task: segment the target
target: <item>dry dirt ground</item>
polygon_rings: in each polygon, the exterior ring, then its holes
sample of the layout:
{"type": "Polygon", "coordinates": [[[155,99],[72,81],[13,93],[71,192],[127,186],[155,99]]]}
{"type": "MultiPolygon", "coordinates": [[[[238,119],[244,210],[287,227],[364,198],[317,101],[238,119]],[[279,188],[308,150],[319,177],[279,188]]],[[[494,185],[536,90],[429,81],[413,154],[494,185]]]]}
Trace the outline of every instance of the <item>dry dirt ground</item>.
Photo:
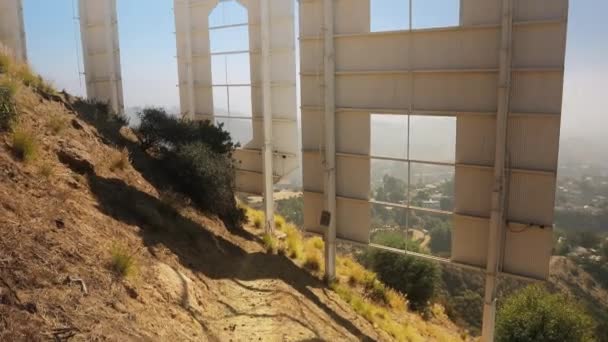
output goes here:
{"type": "Polygon", "coordinates": [[[86,122],[97,118],[93,108],[82,105],[80,117],[70,110],[71,100],[60,102],[43,100],[26,88],[19,93],[20,127],[33,133],[40,147],[37,158],[26,165],[12,155],[9,135],[0,133],[0,341],[308,341],[389,340],[388,336],[356,314],[318,279],[303,271],[285,257],[265,254],[255,235],[246,230],[230,231],[219,221],[192,209],[161,190],[162,178],[150,171],[153,163],[130,141],[128,132],[112,141],[86,122]],[[118,245],[124,247],[136,260],[136,273],[124,280],[110,270],[111,249],[118,245]],[[131,163],[124,169],[112,169],[111,164],[118,154],[115,143],[130,150],[131,163]],[[64,120],[65,127],[55,133],[49,123],[51,118],[64,120]]]}

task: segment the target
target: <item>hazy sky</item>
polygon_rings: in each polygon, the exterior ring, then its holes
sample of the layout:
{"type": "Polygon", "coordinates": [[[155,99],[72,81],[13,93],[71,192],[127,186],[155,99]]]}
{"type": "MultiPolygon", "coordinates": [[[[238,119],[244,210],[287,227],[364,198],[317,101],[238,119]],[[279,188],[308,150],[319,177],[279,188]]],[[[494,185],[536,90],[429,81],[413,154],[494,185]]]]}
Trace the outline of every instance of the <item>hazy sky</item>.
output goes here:
{"type": "MultiPolygon", "coordinates": [[[[118,0],[118,8],[122,71],[126,106],[160,105],[170,107],[178,105],[176,54],[172,0],[118,0]]],[[[580,136],[602,137],[608,126],[608,108],[601,99],[608,93],[605,81],[608,77],[608,1],[604,0],[570,0],[570,17],[568,37],[562,133],[563,137],[580,136]]],[[[35,69],[57,86],[77,94],[84,94],[84,80],[80,83],[78,74],[80,39],[77,24],[73,19],[73,9],[78,0],[23,0],[29,58],[35,69]]],[[[458,24],[458,0],[414,0],[414,28],[458,24]]],[[[372,29],[407,28],[407,0],[372,0],[372,29]]]]}

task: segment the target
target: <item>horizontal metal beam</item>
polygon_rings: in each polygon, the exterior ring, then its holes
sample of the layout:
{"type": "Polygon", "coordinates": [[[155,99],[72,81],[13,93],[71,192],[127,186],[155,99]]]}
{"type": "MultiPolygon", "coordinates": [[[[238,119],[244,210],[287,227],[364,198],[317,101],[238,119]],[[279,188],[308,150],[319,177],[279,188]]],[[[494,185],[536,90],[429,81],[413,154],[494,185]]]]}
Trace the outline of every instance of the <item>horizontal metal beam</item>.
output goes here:
{"type": "MultiPolygon", "coordinates": [[[[452,267],[483,273],[485,272],[485,268],[453,261],[449,259],[415,252],[408,251],[372,243],[367,244],[343,238],[335,238],[338,242],[352,245],[364,248],[371,248],[388,251],[397,254],[406,255],[443,264],[452,267]]],[[[504,278],[508,278],[531,282],[539,282],[543,283],[548,280],[543,279],[518,275],[505,272],[499,272],[497,276],[504,278]]],[[[323,236],[323,234],[305,230],[305,233],[316,236],[323,236]]]]}
{"type": "MultiPolygon", "coordinates": [[[[496,116],[496,112],[477,112],[469,111],[447,110],[436,110],[413,109],[411,115],[418,116],[444,116],[448,117],[469,116],[496,116]]],[[[402,115],[409,115],[409,108],[374,108],[352,107],[338,107],[335,112],[361,112],[373,114],[402,115]]],[[[532,117],[536,116],[541,117],[549,117],[557,119],[561,118],[561,113],[533,112],[522,113],[512,112],[508,114],[511,117],[532,117]]],[[[303,105],[299,107],[304,111],[322,111],[322,107],[319,106],[303,105]]]]}
{"type": "MultiPolygon", "coordinates": [[[[466,30],[477,30],[500,29],[500,25],[496,24],[491,24],[487,25],[478,25],[456,26],[425,28],[415,28],[411,30],[397,30],[372,32],[334,34],[334,39],[348,38],[381,36],[398,35],[402,35],[431,32],[465,31],[466,30]]],[[[567,19],[557,19],[555,20],[538,20],[513,22],[514,27],[521,26],[537,26],[556,25],[567,24],[567,19]]],[[[322,40],[322,37],[318,36],[314,36],[300,36],[298,40],[322,40]]]]}
{"type": "MultiPolygon", "coordinates": [[[[379,76],[388,75],[428,74],[437,73],[447,73],[451,74],[462,73],[499,73],[499,68],[449,68],[431,69],[425,68],[427,69],[415,69],[411,70],[401,69],[379,70],[343,70],[334,72],[336,76],[360,76],[375,75],[379,76]]],[[[520,73],[543,72],[564,72],[564,67],[538,68],[526,67],[524,68],[513,68],[512,71],[520,73]]],[[[301,76],[316,77],[322,76],[324,72],[308,71],[299,72],[301,76]]]]}
{"type": "MultiPolygon", "coordinates": [[[[446,166],[481,169],[491,171],[493,167],[489,165],[485,165],[462,163],[447,162],[423,160],[418,160],[403,158],[387,157],[358,154],[339,152],[337,152],[336,155],[347,158],[359,159],[380,160],[395,161],[399,162],[429,165],[446,166]]],[[[505,170],[517,173],[535,174],[556,177],[556,171],[550,170],[522,169],[524,168],[508,168],[505,170]]],[[[303,154],[320,154],[321,150],[302,149],[303,154]]]]}

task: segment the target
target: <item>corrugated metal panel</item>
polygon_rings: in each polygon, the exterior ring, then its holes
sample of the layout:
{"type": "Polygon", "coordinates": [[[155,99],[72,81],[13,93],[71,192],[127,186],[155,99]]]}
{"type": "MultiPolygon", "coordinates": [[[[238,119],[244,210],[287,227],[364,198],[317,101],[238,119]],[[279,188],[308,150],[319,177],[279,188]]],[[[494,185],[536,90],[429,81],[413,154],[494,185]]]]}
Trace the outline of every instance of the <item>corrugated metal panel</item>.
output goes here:
{"type": "Polygon", "coordinates": [[[512,80],[511,107],[511,112],[524,113],[552,113],[557,114],[561,113],[562,103],[563,79],[563,71],[557,71],[533,72],[514,72],[512,80]]]}
{"type": "Polygon", "coordinates": [[[552,117],[530,115],[528,116],[513,116],[509,119],[508,140],[508,151],[510,159],[510,165],[512,168],[536,170],[548,170],[553,171],[557,170],[558,149],[559,143],[560,115],[550,116],[552,117]]]}
{"type": "MultiPolygon", "coordinates": [[[[335,0],[335,30],[336,34],[359,33],[365,33],[370,31],[370,0],[335,0]]],[[[315,0],[320,3],[320,0],[315,0]]]]}
{"type": "Polygon", "coordinates": [[[503,272],[520,275],[538,278],[547,278],[549,274],[549,263],[553,245],[553,229],[549,227],[543,229],[536,227],[528,227],[525,225],[511,223],[508,226],[505,239],[503,272]]]}
{"type": "MultiPolygon", "coordinates": [[[[514,21],[539,21],[567,18],[568,0],[516,0],[514,6],[514,21]]],[[[500,24],[500,19],[502,0],[461,0],[461,25],[475,25],[500,24]]]]}
{"type": "Polygon", "coordinates": [[[457,118],[456,153],[456,163],[490,166],[494,163],[496,132],[495,131],[496,120],[494,115],[481,116],[480,114],[473,116],[461,116],[457,118]]]}
{"type": "Polygon", "coordinates": [[[10,49],[12,53],[18,61],[27,62],[27,53],[23,18],[22,0],[0,0],[0,42],[10,49]]]}
{"type": "Polygon", "coordinates": [[[336,169],[337,175],[336,177],[337,191],[338,196],[342,196],[352,198],[364,200],[368,200],[370,192],[370,186],[371,182],[370,177],[371,168],[369,159],[338,156],[337,159],[336,169]]]}
{"type": "Polygon", "coordinates": [[[512,172],[508,186],[509,201],[508,202],[508,218],[513,221],[522,223],[549,226],[553,225],[554,202],[555,196],[555,177],[551,175],[519,172],[512,172]]]}
{"type": "Polygon", "coordinates": [[[370,114],[363,112],[350,112],[338,112],[336,115],[336,150],[342,153],[348,153],[364,155],[370,155],[370,149],[371,134],[370,125],[370,114]]]}
{"type": "Polygon", "coordinates": [[[452,240],[451,259],[456,262],[482,267],[485,267],[487,251],[487,244],[489,228],[489,220],[482,218],[476,218],[458,215],[454,215],[454,227],[452,231],[452,240]]]}
{"type": "Polygon", "coordinates": [[[323,180],[323,166],[321,157],[320,153],[316,152],[306,152],[302,154],[303,166],[303,187],[305,191],[322,192],[324,191],[323,180]]]}
{"type": "Polygon", "coordinates": [[[340,238],[365,243],[369,243],[369,223],[371,220],[371,204],[365,201],[355,201],[347,199],[338,198],[337,203],[337,237],[340,238]]]}
{"type": "Polygon", "coordinates": [[[482,168],[463,166],[457,166],[455,174],[455,201],[454,212],[461,214],[485,217],[489,217],[491,209],[490,199],[493,186],[493,174],[491,168],[482,168]]]}

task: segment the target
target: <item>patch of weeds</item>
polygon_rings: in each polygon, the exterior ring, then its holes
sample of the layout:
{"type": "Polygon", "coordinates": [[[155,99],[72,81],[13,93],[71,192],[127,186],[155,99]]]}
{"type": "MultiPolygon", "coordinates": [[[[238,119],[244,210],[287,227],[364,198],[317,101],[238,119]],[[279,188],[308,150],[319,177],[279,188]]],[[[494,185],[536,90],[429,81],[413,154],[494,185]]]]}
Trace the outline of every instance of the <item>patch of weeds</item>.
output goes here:
{"type": "Polygon", "coordinates": [[[321,271],[323,268],[323,257],[322,253],[318,250],[314,248],[305,248],[304,255],[304,260],[303,267],[311,271],[321,271]]]}
{"type": "Polygon", "coordinates": [[[4,73],[2,74],[8,73],[8,72],[10,68],[13,63],[12,58],[8,55],[0,51],[0,73],[4,73]]]}
{"type": "Polygon", "coordinates": [[[38,172],[38,174],[43,177],[48,179],[52,177],[54,173],[54,169],[52,165],[50,163],[46,162],[39,165],[38,172]]]}
{"type": "Polygon", "coordinates": [[[19,84],[14,79],[10,78],[3,78],[0,82],[0,132],[5,131],[9,131],[12,127],[16,121],[18,113],[16,107],[15,96],[19,88],[19,84]]]}
{"type": "Polygon", "coordinates": [[[286,226],[286,222],[285,218],[279,215],[275,215],[275,228],[279,230],[281,230],[286,226]]]}
{"type": "Polygon", "coordinates": [[[336,281],[329,286],[341,298],[351,306],[355,312],[362,316],[371,323],[385,331],[398,341],[418,341],[423,339],[414,330],[411,326],[401,323],[391,317],[387,309],[372,303],[367,300],[355,291],[347,286],[336,281]]]}
{"type": "Polygon", "coordinates": [[[255,228],[260,229],[263,227],[265,219],[264,214],[263,212],[256,210],[250,209],[248,210],[247,211],[247,215],[249,219],[249,221],[253,224],[255,228]]]}
{"type": "Polygon", "coordinates": [[[67,127],[68,123],[67,119],[59,115],[51,115],[48,122],[47,123],[47,128],[54,134],[58,134],[62,132],[67,127]]]}
{"type": "Polygon", "coordinates": [[[306,247],[311,247],[320,251],[323,251],[324,249],[324,242],[322,238],[317,236],[311,238],[306,241],[306,247]]]}
{"type": "Polygon", "coordinates": [[[128,277],[132,275],[136,272],[136,266],[135,262],[134,253],[130,253],[126,247],[121,245],[116,244],[111,247],[111,268],[119,277],[124,278],[128,277]]]}
{"type": "Polygon", "coordinates": [[[114,151],[112,154],[110,159],[109,170],[113,172],[117,170],[125,170],[130,164],[129,152],[128,152],[127,148],[124,148],[120,151],[114,151]]]}
{"type": "Polygon", "coordinates": [[[271,253],[272,254],[276,253],[278,244],[276,238],[274,237],[270,234],[264,234],[262,238],[263,244],[265,249],[267,253],[271,253]]]}
{"type": "Polygon", "coordinates": [[[303,251],[304,249],[301,235],[297,228],[289,224],[285,229],[286,237],[286,241],[287,255],[291,258],[297,260],[301,259],[303,256],[303,251]]]}
{"type": "Polygon", "coordinates": [[[385,297],[387,301],[387,304],[393,309],[399,311],[405,311],[408,305],[406,297],[402,294],[397,291],[394,290],[389,288],[386,292],[385,297]]]}
{"type": "Polygon", "coordinates": [[[19,129],[15,131],[12,136],[12,148],[13,152],[17,158],[24,162],[29,162],[35,159],[37,155],[38,151],[38,145],[35,138],[31,132],[24,130],[19,129]]]}

